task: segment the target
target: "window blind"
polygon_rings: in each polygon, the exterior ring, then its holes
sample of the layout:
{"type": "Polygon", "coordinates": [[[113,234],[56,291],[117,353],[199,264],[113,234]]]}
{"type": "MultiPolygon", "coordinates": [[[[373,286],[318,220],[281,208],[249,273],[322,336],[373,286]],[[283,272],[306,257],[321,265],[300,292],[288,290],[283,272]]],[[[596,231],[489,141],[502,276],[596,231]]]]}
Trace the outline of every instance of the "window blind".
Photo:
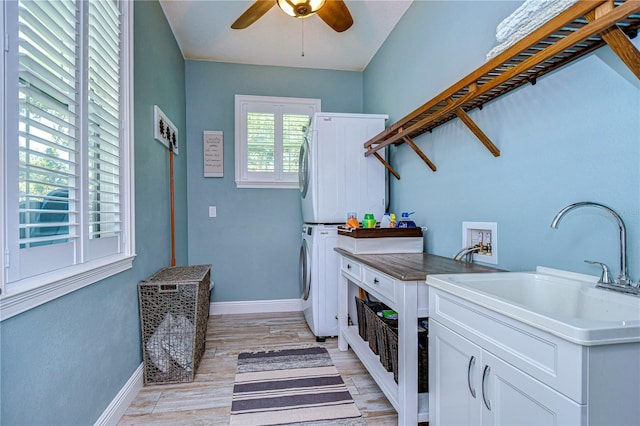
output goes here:
{"type": "Polygon", "coordinates": [[[299,151],[305,136],[304,129],[309,123],[314,112],[320,110],[320,100],[316,99],[255,96],[247,95],[235,95],[236,132],[235,137],[235,174],[236,186],[244,188],[272,188],[293,189],[298,187],[299,151]]]}
{"type": "Polygon", "coordinates": [[[78,73],[77,47],[79,26],[77,20],[78,7],[75,1],[63,0],[57,2],[19,1],[18,20],[18,100],[19,104],[18,127],[19,184],[20,249],[63,242],[77,237],[78,216],[77,201],[77,169],[80,158],[78,154],[78,115],[79,103],[77,95],[78,73]]]}
{"type": "Polygon", "coordinates": [[[275,113],[269,113],[249,112],[247,116],[247,170],[250,172],[274,172],[275,168],[275,113]]]}
{"type": "Polygon", "coordinates": [[[120,141],[121,101],[119,77],[121,50],[120,40],[121,36],[120,12],[115,1],[95,1],[89,3],[88,34],[88,151],[88,194],[89,198],[88,215],[88,239],[93,239],[117,236],[121,233],[120,202],[120,141]]]}
{"type": "Polygon", "coordinates": [[[303,141],[304,135],[303,131],[304,127],[308,125],[310,119],[309,115],[284,114],[283,119],[283,172],[288,173],[298,173],[299,164],[298,166],[300,147],[303,141]]]}
{"type": "Polygon", "coordinates": [[[132,132],[133,2],[126,0],[10,0],[2,4],[4,44],[3,121],[5,131],[3,181],[3,278],[0,282],[0,319],[4,319],[130,268],[135,253],[132,132]]]}

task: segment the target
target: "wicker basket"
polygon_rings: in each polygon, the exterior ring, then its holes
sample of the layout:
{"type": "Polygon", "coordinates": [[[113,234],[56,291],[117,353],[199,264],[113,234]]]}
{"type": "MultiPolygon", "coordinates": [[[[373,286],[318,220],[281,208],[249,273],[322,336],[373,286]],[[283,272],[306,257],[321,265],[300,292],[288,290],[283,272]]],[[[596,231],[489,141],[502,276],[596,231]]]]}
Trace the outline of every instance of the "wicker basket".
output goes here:
{"type": "Polygon", "coordinates": [[[355,299],[357,317],[358,325],[358,331],[361,338],[366,342],[368,338],[367,334],[366,319],[366,313],[365,309],[366,309],[364,300],[356,296],[355,299]]]}
{"type": "Polygon", "coordinates": [[[367,340],[370,348],[374,354],[379,355],[379,348],[377,334],[377,323],[379,319],[377,312],[382,310],[389,309],[387,306],[382,303],[378,302],[364,302],[365,310],[364,308],[365,313],[366,321],[365,319],[367,340]]]}
{"type": "Polygon", "coordinates": [[[205,339],[210,301],[210,264],[182,267],[164,268],[138,285],[144,367],[144,385],[192,382],[205,349],[205,339]]]}
{"type": "MultiPolygon", "coordinates": [[[[392,356],[391,350],[391,346],[389,342],[390,334],[395,335],[396,347],[397,348],[397,336],[398,322],[397,320],[382,318],[378,317],[375,324],[378,348],[379,350],[380,362],[387,371],[392,371],[392,364],[391,360],[392,356]]],[[[397,357],[397,350],[396,351],[396,359],[397,357]]]]}
{"type": "MultiPolygon", "coordinates": [[[[418,393],[428,392],[428,329],[424,331],[418,332],[418,393]]],[[[395,382],[398,383],[398,340],[397,327],[394,331],[391,327],[387,327],[387,340],[391,362],[391,368],[393,372],[395,382]]],[[[427,318],[419,319],[419,322],[427,322],[427,318]]]]}
{"type": "Polygon", "coordinates": [[[429,385],[428,355],[428,330],[418,333],[419,346],[418,349],[418,393],[429,392],[429,385]]]}
{"type": "Polygon", "coordinates": [[[372,301],[366,301],[356,296],[355,301],[358,324],[358,331],[360,336],[364,341],[368,341],[371,350],[376,354],[378,354],[378,346],[376,328],[377,312],[388,308],[386,305],[380,302],[372,301]]]}

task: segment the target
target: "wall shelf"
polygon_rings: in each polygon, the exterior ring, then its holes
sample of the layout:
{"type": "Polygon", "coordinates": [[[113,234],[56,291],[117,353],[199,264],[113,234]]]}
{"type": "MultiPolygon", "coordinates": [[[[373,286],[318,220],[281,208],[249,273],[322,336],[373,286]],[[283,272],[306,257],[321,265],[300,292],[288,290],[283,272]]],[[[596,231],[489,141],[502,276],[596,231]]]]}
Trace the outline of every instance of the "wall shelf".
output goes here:
{"type": "Polygon", "coordinates": [[[527,83],[535,84],[537,78],[563,66],[607,44],[640,80],[640,53],[629,39],[635,37],[640,26],[640,0],[615,1],[609,0],[582,0],[577,3],[484,64],[432,99],[404,117],[364,144],[366,156],[374,155],[398,180],[401,176],[376,152],[387,146],[407,143],[435,173],[436,167],[412,140],[457,117],[461,120],[496,158],[501,152],[466,113],[472,109],[481,108],[486,103],[527,83]]]}

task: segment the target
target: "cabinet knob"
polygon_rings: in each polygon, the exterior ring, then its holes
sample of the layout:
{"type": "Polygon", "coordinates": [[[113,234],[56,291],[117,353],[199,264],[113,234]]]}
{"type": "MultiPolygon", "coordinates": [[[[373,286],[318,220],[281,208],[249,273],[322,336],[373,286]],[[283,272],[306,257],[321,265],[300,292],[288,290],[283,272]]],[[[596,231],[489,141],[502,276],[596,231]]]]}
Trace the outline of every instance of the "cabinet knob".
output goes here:
{"type": "Polygon", "coordinates": [[[376,278],[374,278],[373,283],[375,284],[379,284],[379,280],[376,278]]]}
{"type": "Polygon", "coordinates": [[[349,264],[347,264],[347,269],[350,270],[351,269],[351,265],[349,264]]]}

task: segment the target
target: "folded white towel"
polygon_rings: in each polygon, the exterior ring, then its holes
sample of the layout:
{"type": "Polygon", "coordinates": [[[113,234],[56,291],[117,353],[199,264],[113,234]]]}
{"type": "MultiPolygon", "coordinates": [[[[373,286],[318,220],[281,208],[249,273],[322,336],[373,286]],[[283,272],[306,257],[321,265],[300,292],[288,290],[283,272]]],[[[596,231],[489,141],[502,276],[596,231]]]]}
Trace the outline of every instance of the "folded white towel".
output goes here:
{"type": "Polygon", "coordinates": [[[527,0],[524,4],[508,17],[499,24],[496,35],[497,39],[500,44],[495,47],[486,55],[488,60],[496,56],[516,43],[523,38],[537,29],[545,23],[567,9],[580,0],[527,0]],[[499,31],[500,37],[497,36],[499,31]]]}
{"type": "MultiPolygon", "coordinates": [[[[496,39],[498,43],[502,43],[510,39],[513,34],[520,31],[521,26],[530,27],[536,23],[542,22],[543,23],[555,16],[577,2],[579,0],[526,0],[519,8],[506,18],[497,26],[496,33],[496,39]]],[[[538,25],[529,32],[538,27],[538,25]]]]}

